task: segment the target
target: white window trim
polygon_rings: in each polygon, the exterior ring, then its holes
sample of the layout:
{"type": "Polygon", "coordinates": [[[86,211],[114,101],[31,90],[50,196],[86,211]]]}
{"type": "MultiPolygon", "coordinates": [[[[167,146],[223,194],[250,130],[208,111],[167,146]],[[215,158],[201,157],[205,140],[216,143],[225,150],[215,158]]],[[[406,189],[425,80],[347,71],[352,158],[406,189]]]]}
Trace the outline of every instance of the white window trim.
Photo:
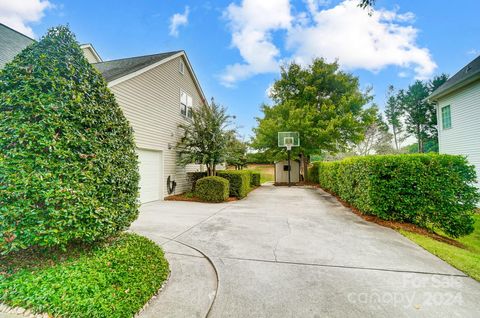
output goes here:
{"type": "Polygon", "coordinates": [[[193,111],[193,96],[192,96],[186,91],[182,89],[180,89],[179,102],[180,100],[180,113],[182,117],[186,118],[191,119],[191,117],[189,117],[189,109],[192,109],[193,111]],[[182,101],[182,94],[185,94],[186,96],[186,104],[183,104],[182,101]],[[185,114],[182,112],[185,108],[185,114]]]}
{"type": "Polygon", "coordinates": [[[188,99],[188,93],[185,91],[181,89],[180,90],[179,99],[180,109],[180,113],[183,117],[187,116],[188,106],[187,107],[188,99]],[[185,94],[186,98],[185,104],[183,104],[182,99],[182,95],[185,94]],[[184,108],[185,110],[185,115],[183,112],[184,108]]]}
{"type": "Polygon", "coordinates": [[[181,58],[179,61],[179,74],[180,72],[183,76],[185,73],[185,64],[181,58]]]}
{"type": "Polygon", "coordinates": [[[452,111],[451,104],[449,104],[442,106],[440,109],[441,124],[442,130],[448,130],[452,129],[452,111]],[[444,127],[444,122],[443,111],[447,106],[449,109],[449,127],[444,127]]]}

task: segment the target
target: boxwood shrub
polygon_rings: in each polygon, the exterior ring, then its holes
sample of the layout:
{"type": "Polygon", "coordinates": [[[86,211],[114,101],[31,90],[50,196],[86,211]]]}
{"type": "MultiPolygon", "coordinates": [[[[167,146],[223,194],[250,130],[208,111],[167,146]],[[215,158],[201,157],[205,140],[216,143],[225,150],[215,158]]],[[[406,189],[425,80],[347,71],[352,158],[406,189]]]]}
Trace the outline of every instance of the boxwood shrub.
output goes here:
{"type": "Polygon", "coordinates": [[[194,191],[195,191],[195,187],[197,180],[198,180],[207,176],[207,172],[188,172],[187,175],[187,181],[191,186],[191,190],[194,191]]]}
{"type": "Polygon", "coordinates": [[[73,35],[65,26],[50,29],[41,40],[27,47],[0,71],[0,164],[0,253],[26,248],[30,246],[65,246],[69,241],[90,242],[109,236],[127,228],[138,215],[138,167],[132,130],[101,74],[87,61],[73,35]]]}
{"type": "Polygon", "coordinates": [[[244,198],[248,193],[250,189],[250,172],[246,170],[224,170],[219,172],[218,170],[217,175],[228,180],[229,182],[229,195],[239,198],[244,198]]]}
{"type": "Polygon", "coordinates": [[[261,176],[260,172],[250,170],[250,186],[253,187],[257,187],[261,185],[261,176]]]}
{"type": "Polygon", "coordinates": [[[222,202],[227,200],[229,196],[229,181],[224,178],[216,176],[208,176],[200,179],[196,181],[195,190],[195,195],[199,198],[205,201],[212,202],[222,202]]]}
{"type": "Polygon", "coordinates": [[[476,175],[474,167],[468,163],[467,159],[461,156],[432,154],[416,154],[414,155],[391,155],[356,157],[334,162],[323,162],[318,164],[319,181],[321,186],[335,193],[341,198],[354,206],[364,213],[378,216],[382,219],[409,222],[423,227],[440,229],[449,235],[456,237],[473,232],[473,212],[479,199],[479,193],[474,184],[476,180],[476,175]]]}

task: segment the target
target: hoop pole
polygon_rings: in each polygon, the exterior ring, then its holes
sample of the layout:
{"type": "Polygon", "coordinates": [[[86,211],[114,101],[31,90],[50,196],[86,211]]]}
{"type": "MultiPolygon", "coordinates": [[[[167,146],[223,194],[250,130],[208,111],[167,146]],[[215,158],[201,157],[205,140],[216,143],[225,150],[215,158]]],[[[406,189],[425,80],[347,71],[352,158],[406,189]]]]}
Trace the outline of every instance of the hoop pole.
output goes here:
{"type": "Polygon", "coordinates": [[[288,150],[287,149],[288,157],[288,187],[292,186],[291,185],[291,150],[287,148],[288,150]]]}

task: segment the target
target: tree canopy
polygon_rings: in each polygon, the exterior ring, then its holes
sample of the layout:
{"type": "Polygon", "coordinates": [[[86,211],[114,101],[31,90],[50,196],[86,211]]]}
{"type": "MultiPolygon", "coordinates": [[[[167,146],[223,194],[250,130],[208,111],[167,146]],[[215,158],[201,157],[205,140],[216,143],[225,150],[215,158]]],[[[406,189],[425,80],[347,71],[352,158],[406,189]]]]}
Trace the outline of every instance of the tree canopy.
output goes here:
{"type": "Polygon", "coordinates": [[[300,133],[300,147],[291,149],[294,154],[300,154],[306,157],[326,151],[331,152],[343,151],[353,143],[357,143],[363,140],[366,127],[375,121],[376,109],[372,107],[364,108],[371,100],[371,96],[360,90],[358,78],[339,69],[338,63],[328,63],[321,59],[315,59],[311,65],[303,67],[296,63],[292,63],[281,68],[280,78],[273,85],[270,96],[275,104],[271,105],[262,105],[263,117],[257,119],[258,126],[254,130],[255,136],[251,146],[263,152],[269,152],[271,156],[282,158],[284,149],[277,148],[277,133],[281,131],[296,131],[300,133]]]}
{"type": "Polygon", "coordinates": [[[400,101],[405,121],[405,127],[407,133],[416,137],[418,144],[418,151],[422,152],[426,151],[424,146],[429,140],[433,140],[436,142],[438,137],[437,126],[437,120],[436,107],[434,103],[427,100],[427,98],[433,91],[444,83],[449,77],[445,74],[435,76],[431,81],[423,81],[417,80],[405,90],[400,90],[396,97],[400,101]]]}
{"type": "Polygon", "coordinates": [[[27,47],[0,71],[0,147],[2,151],[0,158],[0,241],[0,252],[22,249],[32,246],[64,246],[72,241],[89,242],[110,236],[128,227],[138,214],[138,183],[139,177],[132,129],[102,76],[86,59],[74,36],[67,27],[61,26],[49,30],[43,38],[27,47]]]}

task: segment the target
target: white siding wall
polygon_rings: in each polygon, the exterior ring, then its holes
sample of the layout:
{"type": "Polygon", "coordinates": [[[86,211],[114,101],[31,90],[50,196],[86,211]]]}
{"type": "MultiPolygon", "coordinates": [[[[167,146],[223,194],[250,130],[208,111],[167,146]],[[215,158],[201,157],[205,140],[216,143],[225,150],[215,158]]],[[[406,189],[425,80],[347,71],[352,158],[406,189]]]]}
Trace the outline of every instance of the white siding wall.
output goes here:
{"type": "MultiPolygon", "coordinates": [[[[441,98],[438,103],[437,109],[439,137],[439,153],[466,155],[470,163],[476,165],[477,176],[480,180],[480,81],[477,81],[453,93],[441,98]],[[441,108],[450,104],[451,114],[451,129],[442,129],[442,121],[441,108]]],[[[480,183],[476,185],[480,187],[480,183]]]]}
{"type": "Polygon", "coordinates": [[[180,91],[183,90],[193,98],[193,106],[199,106],[202,102],[201,96],[195,85],[193,79],[186,66],[184,76],[179,71],[179,60],[184,57],[178,57],[132,78],[110,87],[133,128],[137,146],[144,149],[162,150],[164,158],[164,180],[163,185],[164,195],[168,197],[166,182],[168,175],[177,182],[176,194],[190,190],[186,181],[186,171],[200,171],[200,165],[191,165],[184,168],[176,164],[177,154],[175,148],[177,141],[180,136],[178,125],[187,121],[180,113],[180,91]],[[170,143],[173,149],[167,149],[170,143]]]}

